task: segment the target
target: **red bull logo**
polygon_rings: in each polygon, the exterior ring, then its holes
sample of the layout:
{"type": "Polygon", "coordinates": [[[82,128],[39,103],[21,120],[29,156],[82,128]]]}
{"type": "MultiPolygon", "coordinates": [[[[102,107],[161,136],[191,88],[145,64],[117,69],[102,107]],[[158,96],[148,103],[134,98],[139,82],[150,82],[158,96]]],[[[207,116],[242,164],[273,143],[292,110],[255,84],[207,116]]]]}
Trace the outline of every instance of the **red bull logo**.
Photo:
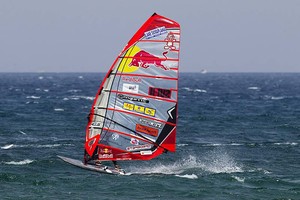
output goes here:
{"type": "Polygon", "coordinates": [[[142,50],[138,52],[133,56],[131,63],[130,62],[129,66],[133,66],[145,68],[145,69],[149,67],[151,65],[153,65],[157,67],[161,68],[165,70],[168,70],[168,68],[162,64],[162,61],[165,61],[167,57],[165,55],[169,52],[163,52],[163,57],[164,55],[165,59],[160,58],[153,55],[143,50],[142,50]]]}

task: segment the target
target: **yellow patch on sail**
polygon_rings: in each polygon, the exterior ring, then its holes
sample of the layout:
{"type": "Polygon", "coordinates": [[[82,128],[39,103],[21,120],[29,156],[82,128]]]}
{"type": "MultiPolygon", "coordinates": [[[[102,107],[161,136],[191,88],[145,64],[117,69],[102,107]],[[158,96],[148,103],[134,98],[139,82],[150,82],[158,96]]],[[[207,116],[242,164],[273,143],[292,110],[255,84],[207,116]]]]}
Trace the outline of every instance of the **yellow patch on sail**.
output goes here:
{"type": "Polygon", "coordinates": [[[118,70],[119,72],[130,73],[131,73],[137,70],[138,68],[139,70],[139,67],[133,66],[129,66],[132,60],[132,58],[127,58],[129,57],[133,57],[136,53],[140,51],[140,48],[138,46],[134,46],[130,48],[129,48],[125,55],[124,54],[124,58],[121,60],[118,70]]]}

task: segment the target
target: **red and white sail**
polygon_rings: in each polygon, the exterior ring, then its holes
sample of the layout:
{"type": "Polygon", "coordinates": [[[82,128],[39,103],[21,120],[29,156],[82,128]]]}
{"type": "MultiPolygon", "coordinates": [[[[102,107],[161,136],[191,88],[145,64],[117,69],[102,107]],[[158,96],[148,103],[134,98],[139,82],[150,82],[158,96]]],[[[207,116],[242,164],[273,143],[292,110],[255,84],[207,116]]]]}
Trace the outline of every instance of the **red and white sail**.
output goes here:
{"type": "Polygon", "coordinates": [[[174,21],[154,13],[142,26],[131,39],[116,59],[101,84],[91,109],[86,130],[86,139],[85,148],[86,154],[91,158],[102,160],[146,160],[151,159],[167,151],[175,152],[177,115],[178,87],[179,50],[180,42],[180,25],[174,21]]]}

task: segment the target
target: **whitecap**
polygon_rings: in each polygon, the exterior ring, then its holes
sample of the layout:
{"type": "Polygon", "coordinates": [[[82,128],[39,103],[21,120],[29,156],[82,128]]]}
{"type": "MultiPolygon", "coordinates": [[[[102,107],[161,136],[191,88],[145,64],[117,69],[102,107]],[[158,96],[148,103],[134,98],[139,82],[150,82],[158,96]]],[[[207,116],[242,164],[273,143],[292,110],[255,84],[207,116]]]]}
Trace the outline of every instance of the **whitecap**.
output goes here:
{"type": "Polygon", "coordinates": [[[45,78],[43,76],[39,76],[39,77],[37,78],[41,80],[45,78]]]}
{"type": "Polygon", "coordinates": [[[281,143],[273,143],[276,145],[288,145],[295,146],[299,144],[295,142],[294,142],[285,142],[281,143]]]}
{"type": "Polygon", "coordinates": [[[188,146],[188,144],[183,144],[185,143],[181,144],[177,144],[178,147],[184,146],[188,146]]]}
{"type": "Polygon", "coordinates": [[[184,178],[191,179],[198,179],[198,176],[194,174],[187,174],[183,175],[176,175],[174,176],[184,178]]]}
{"type": "Polygon", "coordinates": [[[30,99],[40,99],[40,96],[28,96],[25,98],[30,99]]]}
{"type": "Polygon", "coordinates": [[[20,133],[24,135],[28,135],[26,133],[20,130],[19,131],[20,133]]]}
{"type": "Polygon", "coordinates": [[[189,91],[193,91],[193,90],[187,87],[185,87],[182,89],[189,91]]]}
{"type": "Polygon", "coordinates": [[[74,146],[74,144],[70,144],[66,143],[67,144],[39,144],[41,145],[34,144],[18,145],[14,145],[14,148],[25,148],[29,147],[38,148],[53,148],[63,146],[74,146]]]}
{"type": "Polygon", "coordinates": [[[281,96],[276,96],[278,97],[274,96],[265,95],[264,97],[267,99],[276,100],[281,100],[285,98],[287,97],[281,96]]]}
{"type": "Polygon", "coordinates": [[[195,89],[194,92],[207,93],[207,91],[202,89],[195,89]]]}
{"type": "Polygon", "coordinates": [[[83,76],[78,76],[79,79],[83,79],[83,76]]]}
{"type": "Polygon", "coordinates": [[[42,91],[46,92],[49,92],[49,89],[45,89],[42,91]]]}
{"type": "Polygon", "coordinates": [[[260,88],[255,86],[251,86],[253,87],[248,87],[249,90],[260,90],[260,88]]]}
{"type": "Polygon", "coordinates": [[[15,145],[13,144],[7,144],[9,145],[5,145],[0,148],[6,150],[11,148],[15,145]]]}
{"type": "Polygon", "coordinates": [[[33,162],[34,162],[34,160],[26,159],[25,160],[19,161],[14,161],[4,162],[5,164],[12,165],[24,165],[29,164],[33,162]]]}
{"type": "Polygon", "coordinates": [[[271,99],[274,100],[280,100],[286,98],[282,96],[277,97],[273,97],[272,95],[271,99]]]}
{"type": "Polygon", "coordinates": [[[70,89],[72,90],[68,90],[67,92],[74,93],[81,92],[81,90],[77,89],[70,89]]]}
{"type": "Polygon", "coordinates": [[[232,178],[233,178],[239,182],[240,182],[244,183],[245,179],[244,177],[242,178],[241,178],[237,176],[232,176],[232,178]]]}
{"type": "Polygon", "coordinates": [[[220,148],[219,150],[215,150],[208,153],[205,158],[206,159],[205,164],[204,164],[202,169],[209,172],[214,173],[229,173],[244,172],[241,167],[242,166],[239,166],[231,156],[222,150],[220,148]]]}
{"type": "Polygon", "coordinates": [[[54,111],[60,112],[65,110],[64,109],[60,108],[54,108],[54,111]]]}
{"type": "Polygon", "coordinates": [[[88,100],[94,100],[95,97],[87,96],[71,96],[73,97],[69,97],[73,100],[85,99],[88,100]]]}

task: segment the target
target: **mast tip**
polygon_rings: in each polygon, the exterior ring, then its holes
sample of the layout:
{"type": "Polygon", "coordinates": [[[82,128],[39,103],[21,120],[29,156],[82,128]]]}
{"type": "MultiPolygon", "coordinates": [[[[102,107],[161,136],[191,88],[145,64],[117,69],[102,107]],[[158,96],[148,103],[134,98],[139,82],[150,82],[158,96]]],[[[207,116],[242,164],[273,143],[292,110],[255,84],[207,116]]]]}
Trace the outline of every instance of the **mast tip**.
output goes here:
{"type": "Polygon", "coordinates": [[[154,14],[152,16],[158,15],[157,14],[155,11],[154,14]]]}

